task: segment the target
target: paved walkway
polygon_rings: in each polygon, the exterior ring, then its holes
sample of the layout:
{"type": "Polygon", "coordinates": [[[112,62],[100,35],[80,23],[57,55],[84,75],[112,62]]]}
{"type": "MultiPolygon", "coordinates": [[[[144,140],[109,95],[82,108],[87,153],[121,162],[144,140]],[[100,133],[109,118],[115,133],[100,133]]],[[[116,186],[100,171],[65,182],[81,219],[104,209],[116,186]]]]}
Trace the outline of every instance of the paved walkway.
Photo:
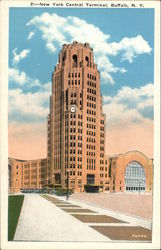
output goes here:
{"type": "Polygon", "coordinates": [[[65,241],[72,242],[107,242],[113,240],[142,240],[147,241],[151,240],[151,220],[147,220],[124,214],[97,206],[87,202],[84,202],[70,198],[68,203],[66,202],[65,197],[55,197],[51,195],[46,195],[42,197],[36,194],[26,194],[24,200],[23,206],[15,235],[14,240],[19,241],[48,241],[61,242],[65,241]],[[139,239],[136,237],[144,237],[139,239]]]}
{"type": "Polygon", "coordinates": [[[109,239],[88,226],[75,218],[50,202],[38,195],[30,194],[25,196],[24,203],[22,209],[14,240],[33,241],[93,241],[93,240],[98,242],[104,241],[108,241],[109,239]]]}

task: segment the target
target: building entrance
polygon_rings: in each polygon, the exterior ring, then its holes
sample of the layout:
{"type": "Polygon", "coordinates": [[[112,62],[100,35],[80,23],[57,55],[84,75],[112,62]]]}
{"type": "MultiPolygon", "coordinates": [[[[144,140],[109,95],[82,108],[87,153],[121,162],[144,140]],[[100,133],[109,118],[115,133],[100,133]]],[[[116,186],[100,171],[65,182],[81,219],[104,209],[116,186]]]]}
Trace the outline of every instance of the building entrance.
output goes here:
{"type": "Polygon", "coordinates": [[[146,180],[145,173],[144,169],[140,163],[135,161],[132,161],[127,165],[125,173],[125,191],[128,192],[145,192],[145,186],[146,180]]]}
{"type": "Polygon", "coordinates": [[[87,184],[94,184],[95,182],[95,175],[93,174],[87,174],[87,184]]]}

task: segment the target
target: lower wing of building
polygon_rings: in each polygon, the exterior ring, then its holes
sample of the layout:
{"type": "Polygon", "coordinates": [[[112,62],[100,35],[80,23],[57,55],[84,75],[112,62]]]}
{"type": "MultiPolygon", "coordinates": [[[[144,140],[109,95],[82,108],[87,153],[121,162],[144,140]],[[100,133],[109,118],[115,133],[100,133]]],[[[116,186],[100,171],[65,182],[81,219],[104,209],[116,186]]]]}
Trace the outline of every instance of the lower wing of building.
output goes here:
{"type": "Polygon", "coordinates": [[[58,186],[64,188],[64,189],[68,188],[75,192],[134,192],[138,193],[143,192],[152,192],[153,186],[153,160],[149,158],[142,153],[138,151],[130,151],[126,153],[113,156],[105,156],[100,166],[100,183],[96,182],[95,177],[95,173],[86,173],[84,182],[80,181],[81,176],[76,176],[71,178],[70,175],[66,175],[65,183],[61,183],[61,176],[57,179],[56,175],[53,176],[53,183],[50,187],[47,182],[49,173],[47,171],[47,159],[30,160],[28,161],[9,158],[8,169],[8,183],[9,193],[14,193],[19,192],[25,190],[34,190],[53,189],[58,186]]]}

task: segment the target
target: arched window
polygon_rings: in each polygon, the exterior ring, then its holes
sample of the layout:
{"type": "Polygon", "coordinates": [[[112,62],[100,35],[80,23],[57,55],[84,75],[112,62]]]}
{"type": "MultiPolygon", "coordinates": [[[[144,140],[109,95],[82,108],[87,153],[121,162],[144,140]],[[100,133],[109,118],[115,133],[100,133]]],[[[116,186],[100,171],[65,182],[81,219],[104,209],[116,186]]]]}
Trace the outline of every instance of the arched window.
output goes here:
{"type": "Polygon", "coordinates": [[[87,63],[87,66],[89,66],[89,59],[86,55],[85,59],[87,63]]]}
{"type": "Polygon", "coordinates": [[[77,55],[74,54],[73,57],[73,67],[77,67],[77,55]]]}
{"type": "Polygon", "coordinates": [[[64,53],[62,57],[62,64],[64,67],[65,63],[66,53],[64,53]]]}
{"type": "Polygon", "coordinates": [[[125,189],[126,191],[137,192],[141,192],[145,191],[145,186],[146,180],[145,173],[144,169],[140,163],[136,161],[132,161],[127,165],[125,173],[125,189]]]}

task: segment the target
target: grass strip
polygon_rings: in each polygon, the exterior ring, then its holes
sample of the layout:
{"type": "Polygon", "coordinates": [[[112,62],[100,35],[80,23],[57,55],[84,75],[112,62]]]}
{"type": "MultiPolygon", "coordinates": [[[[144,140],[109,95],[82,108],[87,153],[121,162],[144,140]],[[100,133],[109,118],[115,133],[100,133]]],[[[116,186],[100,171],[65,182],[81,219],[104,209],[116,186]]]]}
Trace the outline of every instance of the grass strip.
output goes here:
{"type": "Polygon", "coordinates": [[[15,233],[19,218],[23,202],[24,199],[24,195],[12,195],[14,196],[9,196],[8,211],[8,240],[11,241],[15,238],[14,237],[15,233]]]}

